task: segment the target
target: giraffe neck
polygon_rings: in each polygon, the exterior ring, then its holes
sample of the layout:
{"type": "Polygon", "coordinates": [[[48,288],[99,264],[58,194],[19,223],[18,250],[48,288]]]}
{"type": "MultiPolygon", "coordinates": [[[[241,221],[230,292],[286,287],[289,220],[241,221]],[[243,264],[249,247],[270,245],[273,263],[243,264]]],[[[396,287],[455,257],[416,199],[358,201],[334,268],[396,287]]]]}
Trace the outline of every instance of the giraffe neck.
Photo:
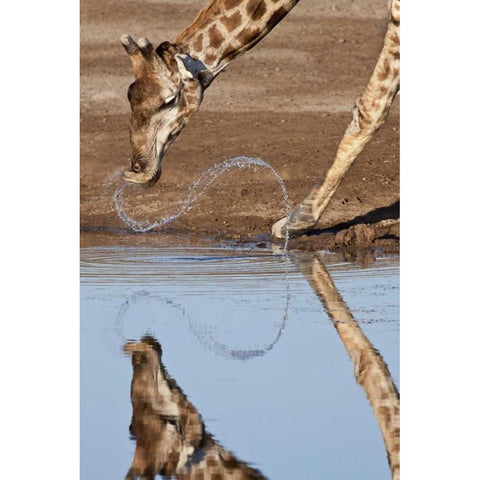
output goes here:
{"type": "Polygon", "coordinates": [[[216,76],[228,63],[251,48],[273,29],[300,0],[211,0],[209,4],[199,13],[191,25],[184,30],[176,39],[175,43],[186,53],[195,59],[202,61],[207,68],[216,76]]]}

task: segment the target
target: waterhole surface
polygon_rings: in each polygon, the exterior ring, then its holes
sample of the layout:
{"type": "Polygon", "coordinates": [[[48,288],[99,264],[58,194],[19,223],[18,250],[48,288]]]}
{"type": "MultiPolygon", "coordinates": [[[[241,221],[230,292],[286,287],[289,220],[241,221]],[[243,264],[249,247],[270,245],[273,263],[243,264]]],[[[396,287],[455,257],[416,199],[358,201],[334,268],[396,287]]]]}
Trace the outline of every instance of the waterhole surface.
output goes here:
{"type": "MultiPolygon", "coordinates": [[[[205,428],[222,447],[269,479],[387,479],[390,475],[385,446],[376,418],[362,387],[356,382],[353,365],[334,325],[335,310],[328,315],[318,291],[318,268],[324,268],[363,333],[385,360],[394,383],[399,387],[399,257],[380,256],[370,267],[362,268],[346,262],[334,254],[293,254],[290,259],[265,249],[246,249],[179,247],[123,246],[119,247],[87,247],[81,249],[81,479],[124,479],[134,457],[136,441],[129,432],[132,415],[130,388],[132,377],[132,359],[123,352],[124,345],[148,335],[161,344],[163,365],[205,424],[205,428]]],[[[194,469],[201,456],[192,455],[188,468],[194,469]]]]}

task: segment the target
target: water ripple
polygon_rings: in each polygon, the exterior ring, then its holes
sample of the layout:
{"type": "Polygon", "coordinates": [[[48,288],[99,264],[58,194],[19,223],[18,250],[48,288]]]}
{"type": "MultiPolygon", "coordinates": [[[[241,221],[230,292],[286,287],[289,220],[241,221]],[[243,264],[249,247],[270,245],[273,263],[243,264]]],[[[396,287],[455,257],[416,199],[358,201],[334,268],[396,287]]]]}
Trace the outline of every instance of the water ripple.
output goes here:
{"type": "MultiPolygon", "coordinates": [[[[193,276],[199,280],[203,277],[208,276],[210,281],[215,277],[234,277],[238,280],[281,275],[285,275],[287,265],[284,256],[258,252],[252,253],[229,251],[227,256],[222,249],[171,249],[142,247],[138,248],[118,248],[90,247],[81,250],[81,283],[94,283],[98,284],[109,283],[149,283],[170,282],[172,278],[185,277],[185,281],[191,282],[193,276]]],[[[295,271],[294,266],[288,266],[289,270],[295,271]]]]}

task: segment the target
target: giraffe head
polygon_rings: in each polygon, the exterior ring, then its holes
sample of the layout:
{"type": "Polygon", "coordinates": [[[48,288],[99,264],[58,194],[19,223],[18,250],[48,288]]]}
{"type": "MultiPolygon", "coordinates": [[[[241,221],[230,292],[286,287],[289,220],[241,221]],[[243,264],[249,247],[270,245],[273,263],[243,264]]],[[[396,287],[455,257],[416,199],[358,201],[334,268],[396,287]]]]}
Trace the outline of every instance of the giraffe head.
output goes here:
{"type": "Polygon", "coordinates": [[[124,173],[124,179],[131,182],[154,185],[161,176],[161,161],[168,147],[179,134],[193,114],[199,107],[203,98],[203,92],[213,78],[202,62],[198,61],[183,53],[177,45],[164,41],[156,50],[146,38],[139,39],[137,44],[129,35],[123,35],[121,41],[131,60],[135,81],[128,88],[128,98],[131,107],[130,132],[130,139],[133,152],[130,170],[124,173]]]}

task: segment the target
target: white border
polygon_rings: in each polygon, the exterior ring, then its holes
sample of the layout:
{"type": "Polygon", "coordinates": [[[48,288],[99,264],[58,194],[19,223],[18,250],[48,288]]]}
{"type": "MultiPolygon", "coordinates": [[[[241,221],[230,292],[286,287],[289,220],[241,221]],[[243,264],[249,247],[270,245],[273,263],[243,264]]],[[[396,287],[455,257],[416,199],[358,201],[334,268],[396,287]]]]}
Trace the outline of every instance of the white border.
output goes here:
{"type": "Polygon", "coordinates": [[[404,1],[402,6],[401,41],[401,292],[401,470],[403,479],[427,479],[473,478],[477,473],[476,457],[478,444],[476,432],[479,426],[478,361],[477,355],[479,334],[478,323],[478,255],[476,251],[478,207],[478,153],[477,148],[480,75],[478,65],[478,33],[479,5],[474,2],[432,2],[404,1]]]}
{"type": "Polygon", "coordinates": [[[79,180],[79,4],[74,1],[29,1],[3,2],[1,9],[2,55],[1,70],[2,118],[2,147],[1,151],[3,180],[0,190],[2,210],[2,346],[1,350],[2,380],[1,410],[2,414],[2,434],[6,446],[3,450],[2,476],[6,478],[79,478],[79,180]]]}

